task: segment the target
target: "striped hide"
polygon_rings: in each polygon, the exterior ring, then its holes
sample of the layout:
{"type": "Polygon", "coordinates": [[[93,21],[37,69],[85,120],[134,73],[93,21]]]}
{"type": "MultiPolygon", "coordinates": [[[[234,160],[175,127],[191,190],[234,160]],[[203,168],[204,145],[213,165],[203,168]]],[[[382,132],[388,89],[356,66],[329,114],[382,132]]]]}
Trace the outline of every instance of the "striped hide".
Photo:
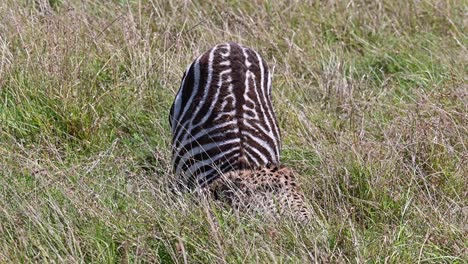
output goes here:
{"type": "Polygon", "coordinates": [[[280,132],[271,101],[271,85],[272,77],[267,65],[257,52],[250,48],[239,44],[230,42],[218,45],[199,56],[187,69],[184,73],[180,87],[171,108],[169,119],[172,134],[173,170],[183,185],[189,189],[205,186],[217,178],[223,173],[238,170],[251,169],[267,165],[279,165],[280,149],[280,132]]]}

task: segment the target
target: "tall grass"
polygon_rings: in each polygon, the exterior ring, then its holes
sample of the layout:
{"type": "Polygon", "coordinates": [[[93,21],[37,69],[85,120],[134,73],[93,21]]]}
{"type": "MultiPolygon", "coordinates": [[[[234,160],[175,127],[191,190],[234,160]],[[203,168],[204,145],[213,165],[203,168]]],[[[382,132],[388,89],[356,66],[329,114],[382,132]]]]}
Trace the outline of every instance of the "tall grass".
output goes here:
{"type": "Polygon", "coordinates": [[[468,118],[466,2],[458,0],[396,1],[138,1],[3,0],[0,7],[0,262],[13,263],[48,262],[86,263],[141,262],[179,263],[302,263],[306,262],[465,263],[468,259],[467,171],[468,118]],[[307,225],[299,225],[287,219],[276,222],[232,211],[207,201],[197,202],[192,196],[176,197],[169,191],[167,182],[171,179],[170,140],[167,118],[169,109],[185,68],[197,55],[214,45],[226,41],[236,41],[257,49],[275,71],[273,97],[283,136],[282,162],[296,171],[314,211],[314,219],[307,225]]]}

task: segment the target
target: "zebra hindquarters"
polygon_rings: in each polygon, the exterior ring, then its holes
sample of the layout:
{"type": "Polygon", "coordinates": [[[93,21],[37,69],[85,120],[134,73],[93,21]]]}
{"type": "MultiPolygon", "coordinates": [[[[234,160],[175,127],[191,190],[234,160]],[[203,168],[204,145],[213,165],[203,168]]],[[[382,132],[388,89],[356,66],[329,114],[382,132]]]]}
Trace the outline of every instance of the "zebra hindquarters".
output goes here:
{"type": "Polygon", "coordinates": [[[169,119],[171,124],[174,172],[190,190],[197,186],[206,186],[222,174],[232,171],[257,168],[271,164],[279,165],[280,145],[280,132],[273,109],[271,101],[271,75],[267,65],[257,52],[250,48],[234,43],[225,43],[216,46],[199,56],[185,71],[180,88],[173,103],[169,119]]]}

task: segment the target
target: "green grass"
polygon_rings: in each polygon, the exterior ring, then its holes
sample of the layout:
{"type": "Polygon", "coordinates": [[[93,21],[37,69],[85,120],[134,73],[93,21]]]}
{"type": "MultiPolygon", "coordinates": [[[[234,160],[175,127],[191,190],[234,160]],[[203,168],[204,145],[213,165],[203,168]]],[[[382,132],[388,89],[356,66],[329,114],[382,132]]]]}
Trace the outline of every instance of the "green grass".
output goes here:
{"type": "Polygon", "coordinates": [[[314,260],[323,263],[464,263],[468,262],[467,193],[468,96],[467,73],[466,0],[396,1],[205,1],[53,1],[5,0],[0,6],[0,263],[56,262],[75,263],[245,263],[306,263],[314,260]],[[282,162],[295,170],[315,214],[310,224],[301,226],[288,219],[276,222],[230,210],[209,201],[200,202],[188,195],[180,198],[169,191],[171,176],[168,112],[185,68],[197,55],[219,42],[237,41],[257,49],[274,70],[273,98],[283,137],[282,162]]]}

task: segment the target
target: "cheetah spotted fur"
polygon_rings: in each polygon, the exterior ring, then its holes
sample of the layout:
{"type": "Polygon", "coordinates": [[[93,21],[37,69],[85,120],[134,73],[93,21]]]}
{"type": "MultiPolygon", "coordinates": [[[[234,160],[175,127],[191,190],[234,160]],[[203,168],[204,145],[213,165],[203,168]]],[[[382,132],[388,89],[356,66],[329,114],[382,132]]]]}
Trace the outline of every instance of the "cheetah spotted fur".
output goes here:
{"type": "Polygon", "coordinates": [[[291,216],[300,222],[307,222],[310,218],[310,210],[305,201],[304,195],[300,190],[294,175],[293,171],[285,167],[279,167],[275,165],[271,165],[253,170],[243,170],[226,173],[214,181],[207,187],[205,191],[216,200],[226,203],[235,209],[250,212],[276,217],[282,216],[286,214],[291,216]]]}

